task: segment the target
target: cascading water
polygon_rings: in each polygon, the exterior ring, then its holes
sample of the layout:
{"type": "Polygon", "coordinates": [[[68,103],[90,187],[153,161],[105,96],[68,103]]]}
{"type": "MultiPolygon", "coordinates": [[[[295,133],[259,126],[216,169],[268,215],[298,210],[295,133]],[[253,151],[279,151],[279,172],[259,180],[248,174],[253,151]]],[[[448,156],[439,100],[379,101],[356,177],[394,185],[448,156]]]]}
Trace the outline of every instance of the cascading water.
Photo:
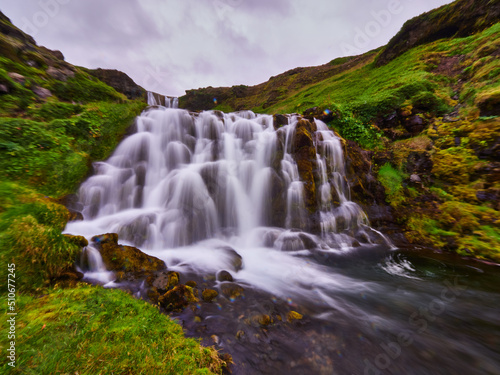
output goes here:
{"type": "Polygon", "coordinates": [[[185,110],[162,108],[147,111],[136,120],[137,132],[123,141],[107,161],[95,163],[95,174],[81,186],[79,193],[84,221],[69,223],[67,231],[89,236],[107,232],[117,232],[120,239],[166,260],[173,254],[179,259],[184,251],[188,257],[193,244],[207,243],[207,253],[225,244],[236,248],[245,259],[266,248],[283,251],[336,251],[349,248],[361,241],[370,243],[366,216],[357,204],[349,200],[349,189],[346,182],[341,141],[320,121],[316,121],[315,147],[320,179],[318,205],[321,233],[314,234],[303,232],[308,226],[308,214],[304,202],[304,183],[300,180],[297,164],[293,156],[297,117],[290,117],[288,124],[275,131],[272,116],[255,114],[249,111],[227,114],[208,112],[193,115],[185,110]],[[339,205],[332,204],[332,190],[339,198],[339,205]]]}
{"type": "MultiPolygon", "coordinates": [[[[496,344],[500,327],[498,308],[492,303],[499,294],[491,288],[499,282],[491,267],[460,263],[434,254],[418,255],[394,251],[381,235],[369,227],[366,216],[358,205],[351,201],[345,171],[341,140],[320,121],[316,121],[308,150],[308,165],[314,165],[315,202],[311,202],[311,177],[306,182],[303,162],[296,138],[302,130],[299,118],[290,115],[287,124],[275,130],[272,117],[246,111],[235,113],[205,112],[194,114],[178,109],[156,107],[145,112],[136,120],[136,132],[124,140],[107,161],[95,163],[95,173],[80,187],[79,196],[84,220],[70,222],[65,231],[87,237],[112,231],[119,234],[120,243],[133,245],[165,262],[170,270],[178,270],[183,275],[200,275],[200,282],[221,290],[229,282],[216,279],[215,274],[222,270],[230,271],[236,283],[244,286],[245,296],[236,300],[219,296],[218,303],[207,303],[195,311],[186,308],[181,317],[189,334],[217,338],[221,346],[240,364],[237,374],[352,374],[403,373],[412,375],[445,373],[496,374],[500,360],[496,344]],[[259,324],[252,326],[251,316],[286,311],[304,308],[307,318],[298,326],[278,325],[261,330],[259,324]],[[411,344],[404,346],[398,341],[402,333],[411,338],[411,344]],[[239,256],[243,267],[234,267],[239,256]],[[443,295],[451,298],[443,305],[443,295]],[[483,278],[483,273],[497,279],[483,278]]],[[[89,245],[80,264],[87,278],[105,283],[115,280],[113,274],[105,271],[97,250],[89,245]]]]}

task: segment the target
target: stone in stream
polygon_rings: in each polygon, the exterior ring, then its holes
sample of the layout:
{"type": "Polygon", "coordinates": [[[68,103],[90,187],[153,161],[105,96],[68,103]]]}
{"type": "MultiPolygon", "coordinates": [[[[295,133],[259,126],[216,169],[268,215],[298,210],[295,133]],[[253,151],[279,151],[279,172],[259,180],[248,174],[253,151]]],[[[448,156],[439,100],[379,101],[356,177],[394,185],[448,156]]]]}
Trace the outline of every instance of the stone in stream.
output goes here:
{"type": "Polygon", "coordinates": [[[232,276],[228,271],[222,270],[218,272],[216,276],[217,281],[227,281],[231,282],[233,281],[233,277],[232,276]]]}
{"type": "Polygon", "coordinates": [[[147,255],[135,247],[118,245],[118,235],[115,233],[108,233],[103,235],[93,236],[92,241],[101,254],[102,258],[107,270],[117,272],[120,279],[140,279],[158,271],[166,270],[166,266],[164,262],[157,258],[147,255]]]}
{"type": "Polygon", "coordinates": [[[202,292],[202,299],[206,302],[210,302],[214,300],[218,295],[218,292],[212,289],[204,289],[202,292]]]}
{"type": "Polygon", "coordinates": [[[185,285],[181,284],[176,286],[158,298],[158,303],[168,311],[180,311],[189,305],[189,303],[193,303],[198,302],[198,298],[195,295],[192,288],[185,285]]]}

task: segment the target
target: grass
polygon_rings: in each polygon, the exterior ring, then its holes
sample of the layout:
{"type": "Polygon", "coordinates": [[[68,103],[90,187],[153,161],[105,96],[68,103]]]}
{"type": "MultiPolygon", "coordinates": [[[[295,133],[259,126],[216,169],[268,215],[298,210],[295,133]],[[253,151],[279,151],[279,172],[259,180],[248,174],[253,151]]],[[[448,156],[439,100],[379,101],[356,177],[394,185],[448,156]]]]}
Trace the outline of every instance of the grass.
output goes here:
{"type": "MultiPolygon", "coordinates": [[[[46,295],[39,297],[24,295],[19,298],[17,307],[19,311],[16,336],[17,362],[16,368],[9,370],[11,374],[109,374],[220,374],[225,364],[213,348],[201,347],[198,341],[185,338],[181,327],[167,317],[159,313],[155,307],[143,301],[137,300],[120,290],[106,290],[102,288],[80,284],[76,289],[50,290],[46,295]]],[[[9,367],[3,360],[3,372],[7,373],[9,367]]],[[[6,352],[5,340],[1,351],[6,352]]]]}

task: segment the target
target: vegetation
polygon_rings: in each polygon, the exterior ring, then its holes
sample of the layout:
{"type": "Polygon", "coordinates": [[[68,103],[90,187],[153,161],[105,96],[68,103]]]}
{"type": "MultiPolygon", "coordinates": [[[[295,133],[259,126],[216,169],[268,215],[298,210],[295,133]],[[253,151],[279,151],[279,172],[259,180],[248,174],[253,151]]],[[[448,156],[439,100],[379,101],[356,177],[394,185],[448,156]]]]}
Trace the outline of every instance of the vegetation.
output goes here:
{"type": "MultiPolygon", "coordinates": [[[[10,370],[10,374],[49,374],[64,373],[95,374],[99,373],[112,374],[206,374],[221,373],[224,363],[213,349],[201,347],[195,339],[185,339],[181,326],[159,313],[157,308],[146,302],[134,299],[121,290],[109,290],[80,283],[76,288],[53,290],[40,298],[24,295],[18,300],[19,308],[23,313],[19,315],[17,335],[18,360],[16,368],[10,370]]],[[[3,372],[9,369],[8,364],[3,364],[3,372]]]]}
{"type": "MultiPolygon", "coordinates": [[[[0,266],[4,275],[8,264],[16,264],[17,311],[23,311],[17,317],[17,367],[12,369],[5,363],[2,368],[5,372],[29,374],[50,373],[68,373],[93,374],[97,373],[138,374],[169,373],[174,374],[202,374],[221,373],[224,363],[213,348],[202,348],[197,341],[184,337],[180,326],[159,313],[155,308],[123,292],[77,284],[79,277],[74,264],[84,245],[85,239],[60,234],[72,215],[60,202],[63,197],[74,192],[90,172],[92,162],[107,158],[146,105],[142,100],[130,100],[123,94],[94,77],[85,69],[65,63],[60,53],[36,45],[33,39],[15,27],[0,12],[0,53],[0,255],[0,266]]],[[[7,277],[1,277],[0,285],[6,290],[7,277]]],[[[3,352],[7,349],[5,336],[0,342],[3,352]]]]}

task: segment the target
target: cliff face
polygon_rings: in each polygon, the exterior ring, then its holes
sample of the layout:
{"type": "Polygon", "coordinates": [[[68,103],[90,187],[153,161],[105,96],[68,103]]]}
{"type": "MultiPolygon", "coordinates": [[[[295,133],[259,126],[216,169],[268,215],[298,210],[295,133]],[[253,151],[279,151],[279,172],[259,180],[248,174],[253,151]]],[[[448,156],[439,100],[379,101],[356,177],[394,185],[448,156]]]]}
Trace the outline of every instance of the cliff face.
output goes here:
{"type": "Polygon", "coordinates": [[[120,71],[111,69],[100,69],[89,70],[89,73],[96,77],[103,82],[112,87],[117,91],[121,93],[125,94],[128,99],[146,99],[146,90],[141,87],[134,82],[128,75],[120,71]]]}

